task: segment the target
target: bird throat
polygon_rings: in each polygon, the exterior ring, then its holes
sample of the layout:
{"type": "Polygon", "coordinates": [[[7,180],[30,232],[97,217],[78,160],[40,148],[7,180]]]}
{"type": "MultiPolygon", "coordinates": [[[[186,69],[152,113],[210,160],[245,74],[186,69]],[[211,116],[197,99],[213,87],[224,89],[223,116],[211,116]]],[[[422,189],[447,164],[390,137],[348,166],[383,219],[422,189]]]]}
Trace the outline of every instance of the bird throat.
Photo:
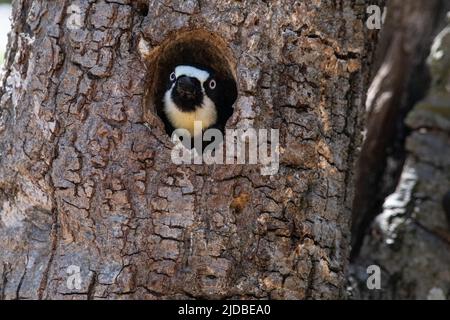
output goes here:
{"type": "Polygon", "coordinates": [[[187,129],[194,138],[194,125],[195,121],[202,121],[202,131],[214,125],[217,121],[217,111],[215,106],[211,99],[206,96],[203,97],[203,101],[192,110],[187,110],[188,108],[181,106],[174,102],[171,96],[171,91],[167,91],[165,98],[165,103],[164,110],[170,122],[175,129],[187,129]]]}

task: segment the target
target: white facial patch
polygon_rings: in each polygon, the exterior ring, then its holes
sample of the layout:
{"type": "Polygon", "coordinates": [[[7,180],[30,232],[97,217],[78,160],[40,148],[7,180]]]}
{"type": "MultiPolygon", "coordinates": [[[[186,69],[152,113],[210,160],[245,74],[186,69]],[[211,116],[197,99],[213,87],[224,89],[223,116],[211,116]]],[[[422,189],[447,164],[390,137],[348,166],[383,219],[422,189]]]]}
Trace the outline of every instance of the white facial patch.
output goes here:
{"type": "Polygon", "coordinates": [[[197,78],[201,83],[203,88],[204,81],[205,83],[208,78],[209,78],[210,74],[206,71],[190,66],[182,65],[181,66],[177,66],[175,69],[175,74],[177,79],[181,76],[186,76],[194,78],[197,78]]]}

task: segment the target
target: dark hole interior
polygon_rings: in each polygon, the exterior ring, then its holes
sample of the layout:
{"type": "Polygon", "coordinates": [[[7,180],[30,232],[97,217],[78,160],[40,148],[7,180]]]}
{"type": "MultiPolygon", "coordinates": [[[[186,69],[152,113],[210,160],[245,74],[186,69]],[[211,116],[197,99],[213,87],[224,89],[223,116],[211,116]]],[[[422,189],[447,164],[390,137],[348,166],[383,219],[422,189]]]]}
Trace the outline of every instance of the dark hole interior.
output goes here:
{"type": "MultiPolygon", "coordinates": [[[[214,70],[217,78],[228,83],[232,89],[225,92],[227,98],[231,103],[230,107],[234,104],[237,98],[237,86],[229,58],[232,55],[228,53],[228,48],[209,33],[199,32],[192,32],[183,37],[170,41],[161,46],[154,63],[153,69],[151,95],[158,116],[164,120],[163,107],[163,98],[167,88],[168,79],[170,75],[178,65],[191,65],[205,67],[214,70]]],[[[166,133],[170,136],[172,132],[165,122],[166,133]]]]}
{"type": "Polygon", "coordinates": [[[142,16],[146,16],[148,13],[149,7],[148,5],[148,1],[144,0],[137,0],[139,1],[134,1],[132,4],[138,14],[142,16]]]}

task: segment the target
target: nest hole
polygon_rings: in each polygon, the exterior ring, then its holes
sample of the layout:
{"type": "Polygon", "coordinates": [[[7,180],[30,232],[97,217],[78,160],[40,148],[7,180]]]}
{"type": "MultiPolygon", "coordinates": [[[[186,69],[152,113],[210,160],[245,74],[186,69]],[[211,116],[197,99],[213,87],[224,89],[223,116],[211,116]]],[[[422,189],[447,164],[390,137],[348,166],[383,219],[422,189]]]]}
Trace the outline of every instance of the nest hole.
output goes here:
{"type": "MultiPolygon", "coordinates": [[[[147,93],[147,102],[151,104],[147,110],[155,111],[157,116],[161,119],[164,124],[166,133],[170,136],[172,134],[170,126],[164,120],[163,100],[167,87],[167,82],[175,67],[181,65],[190,65],[208,68],[214,70],[216,77],[221,81],[225,81],[230,89],[223,93],[233,106],[238,96],[235,68],[236,70],[236,63],[231,51],[225,42],[215,34],[201,30],[196,30],[179,33],[172,36],[167,39],[149,54],[149,63],[150,87],[147,93]]],[[[231,115],[225,119],[223,126],[224,128],[231,115]]]]}

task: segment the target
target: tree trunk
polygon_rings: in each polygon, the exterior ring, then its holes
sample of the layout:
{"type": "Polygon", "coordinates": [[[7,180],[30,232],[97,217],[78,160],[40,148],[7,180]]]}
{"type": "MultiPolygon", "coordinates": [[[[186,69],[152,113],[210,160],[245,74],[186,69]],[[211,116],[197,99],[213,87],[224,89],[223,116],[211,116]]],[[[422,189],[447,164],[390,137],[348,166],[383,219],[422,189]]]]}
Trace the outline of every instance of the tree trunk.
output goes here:
{"type": "Polygon", "coordinates": [[[409,1],[393,0],[388,2],[388,13],[377,50],[377,58],[381,63],[376,75],[369,89],[367,103],[367,131],[359,160],[353,213],[352,236],[352,257],[356,258],[363,239],[367,232],[370,225],[381,210],[385,198],[395,190],[405,161],[405,139],[409,132],[404,124],[405,117],[415,104],[424,97],[429,87],[430,80],[425,61],[429,54],[431,44],[435,36],[441,29],[447,10],[450,6],[447,0],[425,0],[409,1]]]}
{"type": "Polygon", "coordinates": [[[343,295],[350,239],[349,226],[353,190],[352,173],[360,138],[368,72],[377,32],[364,28],[366,5],[353,1],[170,1],[67,1],[16,0],[13,5],[13,24],[0,96],[0,294],[4,299],[229,298],[269,298],[276,299],[337,298],[343,295]],[[228,127],[280,129],[280,169],[275,176],[261,176],[259,165],[176,165],[171,160],[171,143],[158,116],[158,99],[161,76],[171,58],[184,62],[181,52],[189,53],[189,57],[220,65],[236,78],[240,92],[228,127]]]}
{"type": "MultiPolygon", "coordinates": [[[[400,180],[388,183],[396,189],[383,201],[369,230],[359,230],[363,240],[360,252],[356,255],[351,267],[350,278],[353,288],[353,297],[367,299],[448,299],[450,295],[450,173],[450,92],[449,88],[450,52],[450,28],[447,20],[447,27],[438,35],[428,60],[431,76],[429,93],[413,109],[405,119],[397,113],[397,121],[405,122],[411,132],[407,137],[404,147],[406,151],[406,161],[400,165],[400,180]],[[367,276],[366,267],[375,264],[381,268],[381,290],[367,290],[366,282],[367,276]]],[[[450,10],[448,1],[441,1],[441,6],[436,6],[439,1],[416,1],[415,5],[421,4],[435,9],[428,13],[428,17],[435,15],[434,28],[446,20],[436,18],[444,15],[443,4],[450,10]]],[[[398,91],[397,95],[413,96],[417,94],[417,86],[406,86],[403,91],[398,91]]],[[[417,73],[417,65],[409,65],[408,70],[400,70],[399,73],[417,73]]],[[[416,25],[418,21],[411,16],[405,15],[410,24],[416,25]]],[[[426,37],[421,40],[431,48],[430,40],[426,37]]],[[[388,122],[384,123],[378,131],[383,131],[388,122]]],[[[398,74],[394,73],[387,77],[396,78],[398,74]]],[[[385,179],[380,187],[387,188],[385,179]]],[[[430,35],[434,33],[430,29],[424,33],[430,35]]],[[[388,83],[383,90],[392,89],[388,83]]],[[[385,170],[383,175],[388,175],[390,170],[385,170]]],[[[416,39],[418,34],[414,33],[411,37],[416,39]]],[[[423,6],[418,12],[424,13],[423,6]]],[[[430,21],[422,25],[431,25],[430,21]]],[[[401,1],[402,7],[407,3],[401,1]]],[[[422,58],[424,66],[426,58],[422,58]]]]}

